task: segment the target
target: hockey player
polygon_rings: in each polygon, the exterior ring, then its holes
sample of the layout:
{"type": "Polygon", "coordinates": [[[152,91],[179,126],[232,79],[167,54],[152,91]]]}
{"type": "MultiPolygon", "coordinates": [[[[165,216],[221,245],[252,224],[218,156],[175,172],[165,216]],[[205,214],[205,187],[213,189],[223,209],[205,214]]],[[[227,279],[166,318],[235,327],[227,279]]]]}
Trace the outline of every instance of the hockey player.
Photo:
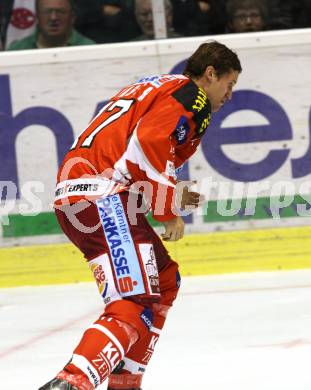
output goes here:
{"type": "Polygon", "coordinates": [[[142,378],[166,319],[167,314],[177,295],[180,282],[177,263],[171,259],[160,239],[147,222],[145,214],[149,207],[155,219],[163,223],[165,230],[162,240],[176,241],[183,237],[184,223],[178,211],[189,206],[197,207],[200,201],[200,195],[185,188],[179,195],[177,189],[176,171],[196,150],[210,121],[211,113],[220,109],[232,95],[232,89],[237,82],[241,67],[237,55],[218,41],[201,44],[188,61],[184,75],[165,75],[145,78],[125,88],[112,98],[76,140],[64,160],[59,170],[55,201],[56,215],[63,230],[72,242],[82,251],[93,273],[105,305],[103,313],[84,333],[70,360],[54,379],[40,389],[92,390],[108,379],[108,390],[140,390],[142,378]]]}

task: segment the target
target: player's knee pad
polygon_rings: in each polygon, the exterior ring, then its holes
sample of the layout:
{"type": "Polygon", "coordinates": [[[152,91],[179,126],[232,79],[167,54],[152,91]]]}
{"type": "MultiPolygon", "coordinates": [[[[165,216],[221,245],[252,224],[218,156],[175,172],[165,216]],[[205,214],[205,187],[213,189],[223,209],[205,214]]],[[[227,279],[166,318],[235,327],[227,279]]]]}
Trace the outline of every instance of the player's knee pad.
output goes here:
{"type": "Polygon", "coordinates": [[[137,332],[139,339],[145,337],[148,333],[153,325],[153,312],[151,308],[140,305],[132,301],[124,299],[122,299],[113,302],[106,306],[104,316],[111,317],[123,323],[127,324],[137,332]]]}

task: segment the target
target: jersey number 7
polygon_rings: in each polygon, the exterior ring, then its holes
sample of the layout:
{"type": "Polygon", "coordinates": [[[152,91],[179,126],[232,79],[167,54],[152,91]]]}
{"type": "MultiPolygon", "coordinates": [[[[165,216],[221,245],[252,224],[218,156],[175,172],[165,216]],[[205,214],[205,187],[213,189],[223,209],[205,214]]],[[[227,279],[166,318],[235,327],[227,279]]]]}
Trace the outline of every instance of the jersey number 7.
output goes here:
{"type": "MultiPolygon", "coordinates": [[[[107,126],[118,119],[127,112],[128,112],[135,100],[133,99],[125,100],[127,99],[120,99],[116,101],[111,101],[103,107],[96,117],[95,117],[91,123],[97,118],[104,112],[112,112],[112,114],[107,118],[94,130],[85,138],[80,147],[86,148],[90,148],[97,134],[107,126]],[[117,111],[113,113],[115,109],[119,109],[117,111]]],[[[84,130],[74,142],[70,150],[73,150],[78,144],[80,140],[84,133],[84,130]]]]}

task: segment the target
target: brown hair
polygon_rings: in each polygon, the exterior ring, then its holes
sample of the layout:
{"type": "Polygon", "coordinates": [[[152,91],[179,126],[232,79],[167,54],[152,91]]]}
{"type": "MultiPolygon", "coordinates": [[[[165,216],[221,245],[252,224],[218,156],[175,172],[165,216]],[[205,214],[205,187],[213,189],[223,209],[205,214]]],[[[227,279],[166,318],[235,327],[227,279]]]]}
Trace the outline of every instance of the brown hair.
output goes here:
{"type": "Polygon", "coordinates": [[[233,70],[240,73],[242,69],[239,58],[238,58],[237,54],[223,44],[216,41],[211,41],[213,42],[204,43],[200,45],[198,49],[194,52],[188,60],[186,67],[183,74],[193,78],[196,78],[202,76],[208,66],[214,66],[217,76],[219,77],[233,70]]]}

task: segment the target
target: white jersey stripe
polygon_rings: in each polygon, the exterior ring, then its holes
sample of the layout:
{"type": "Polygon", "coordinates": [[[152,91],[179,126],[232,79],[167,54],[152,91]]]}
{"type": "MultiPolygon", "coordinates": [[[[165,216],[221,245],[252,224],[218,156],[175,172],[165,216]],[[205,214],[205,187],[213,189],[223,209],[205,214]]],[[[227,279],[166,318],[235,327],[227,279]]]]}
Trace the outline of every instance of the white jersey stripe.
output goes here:
{"type": "Polygon", "coordinates": [[[152,165],[143,151],[138,139],[137,135],[137,131],[135,130],[127,148],[126,158],[133,163],[137,164],[141,170],[145,171],[147,176],[151,179],[164,185],[170,186],[174,188],[176,186],[171,182],[163,175],[156,170],[152,165]]]}

